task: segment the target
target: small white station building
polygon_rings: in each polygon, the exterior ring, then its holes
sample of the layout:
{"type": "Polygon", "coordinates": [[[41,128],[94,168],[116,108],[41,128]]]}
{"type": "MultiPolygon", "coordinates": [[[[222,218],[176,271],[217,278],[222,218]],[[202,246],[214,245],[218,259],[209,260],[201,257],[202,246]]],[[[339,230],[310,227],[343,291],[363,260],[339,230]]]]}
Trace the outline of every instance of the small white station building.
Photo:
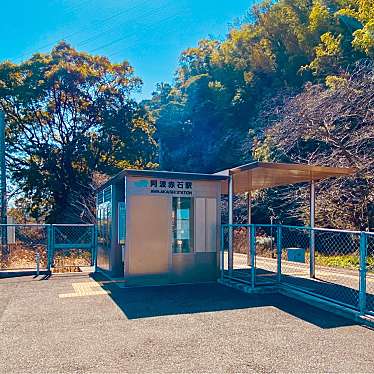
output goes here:
{"type": "Polygon", "coordinates": [[[204,174],[135,170],[124,170],[101,187],[97,194],[98,243],[97,265],[99,269],[108,272],[113,276],[124,277],[128,285],[152,285],[216,281],[218,268],[219,233],[221,212],[220,207],[222,181],[227,181],[227,176],[204,174]]]}
{"type": "MultiPolygon", "coordinates": [[[[97,207],[98,241],[97,268],[111,276],[123,278],[128,285],[156,285],[215,281],[218,277],[221,221],[221,195],[229,194],[229,223],[233,223],[232,198],[235,193],[248,193],[248,223],[251,223],[251,192],[260,189],[304,182],[309,182],[311,186],[311,219],[310,226],[314,227],[314,183],[325,178],[351,175],[355,170],[351,168],[323,167],[310,165],[266,163],[255,162],[213,174],[185,173],[148,170],[124,170],[101,186],[97,192],[97,207]]],[[[232,253],[231,247],[228,254],[232,253]]]]}

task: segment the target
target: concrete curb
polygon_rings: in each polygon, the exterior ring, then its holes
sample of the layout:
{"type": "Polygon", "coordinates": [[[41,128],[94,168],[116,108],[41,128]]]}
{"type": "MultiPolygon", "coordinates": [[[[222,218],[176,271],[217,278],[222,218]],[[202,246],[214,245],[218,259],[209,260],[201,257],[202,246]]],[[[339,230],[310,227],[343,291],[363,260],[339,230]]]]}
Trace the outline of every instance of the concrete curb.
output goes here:
{"type": "Polygon", "coordinates": [[[249,294],[258,294],[275,293],[279,293],[279,286],[265,286],[252,288],[252,287],[244,283],[236,282],[235,281],[218,279],[217,282],[222,285],[242,291],[249,294]]]}

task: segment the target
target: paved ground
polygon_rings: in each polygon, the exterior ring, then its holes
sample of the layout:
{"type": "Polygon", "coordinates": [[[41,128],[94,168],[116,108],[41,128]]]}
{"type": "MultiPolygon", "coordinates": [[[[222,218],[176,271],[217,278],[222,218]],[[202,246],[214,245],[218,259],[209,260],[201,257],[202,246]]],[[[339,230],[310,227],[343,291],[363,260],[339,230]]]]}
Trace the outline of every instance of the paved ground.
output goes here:
{"type": "Polygon", "coordinates": [[[54,276],[48,280],[36,279],[29,277],[0,279],[0,373],[79,373],[188,372],[192,373],[247,372],[265,373],[270,372],[372,372],[374,365],[374,331],[364,327],[354,325],[350,322],[294,300],[275,295],[252,296],[216,284],[204,285],[126,289],[120,288],[111,283],[99,283],[84,275],[54,276]]]}

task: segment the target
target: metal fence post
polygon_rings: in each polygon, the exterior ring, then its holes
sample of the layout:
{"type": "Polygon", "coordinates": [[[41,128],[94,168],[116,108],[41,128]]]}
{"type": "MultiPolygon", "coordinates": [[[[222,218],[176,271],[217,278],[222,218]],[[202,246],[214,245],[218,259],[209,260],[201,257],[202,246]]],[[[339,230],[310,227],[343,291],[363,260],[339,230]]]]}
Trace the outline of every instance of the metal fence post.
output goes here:
{"type": "Polygon", "coordinates": [[[281,225],[278,225],[277,228],[277,272],[277,280],[279,284],[281,282],[282,266],[282,229],[281,225]]]}
{"type": "Polygon", "coordinates": [[[220,241],[221,239],[220,246],[220,275],[222,281],[224,277],[224,226],[221,225],[221,235],[220,241]]]}
{"type": "Polygon", "coordinates": [[[309,258],[310,264],[310,278],[315,278],[315,232],[314,228],[310,228],[310,260],[309,258]]]}
{"type": "Polygon", "coordinates": [[[96,226],[94,223],[90,228],[91,230],[91,257],[90,261],[91,263],[91,267],[94,266],[95,260],[95,246],[96,228],[95,230],[96,226]]]}
{"type": "Polygon", "coordinates": [[[255,270],[256,272],[255,266],[256,246],[256,229],[255,225],[251,224],[250,227],[250,251],[251,259],[250,257],[251,263],[251,287],[254,288],[255,286],[255,277],[256,275],[255,270]]]}
{"type": "Polygon", "coordinates": [[[40,274],[40,255],[38,251],[35,256],[36,258],[36,275],[39,276],[40,274]]]}
{"type": "Polygon", "coordinates": [[[229,222],[228,228],[229,232],[228,233],[228,270],[229,276],[232,276],[233,270],[234,257],[233,252],[233,225],[232,227],[233,221],[233,177],[231,176],[229,177],[228,196],[228,224],[229,222]]]}
{"type": "Polygon", "coordinates": [[[50,227],[50,261],[50,265],[52,268],[53,263],[55,248],[55,228],[53,224],[51,224],[50,227]]]}
{"type": "Polygon", "coordinates": [[[92,258],[94,270],[95,273],[97,270],[97,261],[98,243],[98,229],[97,224],[94,224],[93,227],[93,236],[92,241],[93,239],[92,246],[93,244],[92,251],[92,258]]]}
{"type": "Polygon", "coordinates": [[[364,314],[366,309],[366,269],[367,263],[366,265],[367,255],[367,235],[365,232],[361,232],[360,235],[360,253],[359,276],[359,307],[360,313],[364,314]]]}
{"type": "Polygon", "coordinates": [[[51,261],[52,257],[51,253],[52,251],[52,229],[51,225],[47,225],[47,271],[50,272],[51,272],[51,261]]]}
{"type": "Polygon", "coordinates": [[[310,229],[311,227],[310,236],[310,278],[315,278],[315,230],[314,232],[315,223],[315,181],[311,179],[310,188],[310,229]]]}

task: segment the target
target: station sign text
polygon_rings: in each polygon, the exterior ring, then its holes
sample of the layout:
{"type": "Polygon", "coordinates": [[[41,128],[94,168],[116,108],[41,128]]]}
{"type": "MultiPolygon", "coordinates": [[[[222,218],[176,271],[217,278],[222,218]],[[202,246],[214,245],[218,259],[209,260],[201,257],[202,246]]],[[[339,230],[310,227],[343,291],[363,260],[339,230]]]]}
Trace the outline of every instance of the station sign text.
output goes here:
{"type": "Polygon", "coordinates": [[[166,180],[162,180],[154,179],[149,181],[150,192],[153,193],[161,194],[184,195],[188,195],[186,196],[192,195],[192,188],[193,186],[191,181],[182,181],[166,180]]]}

